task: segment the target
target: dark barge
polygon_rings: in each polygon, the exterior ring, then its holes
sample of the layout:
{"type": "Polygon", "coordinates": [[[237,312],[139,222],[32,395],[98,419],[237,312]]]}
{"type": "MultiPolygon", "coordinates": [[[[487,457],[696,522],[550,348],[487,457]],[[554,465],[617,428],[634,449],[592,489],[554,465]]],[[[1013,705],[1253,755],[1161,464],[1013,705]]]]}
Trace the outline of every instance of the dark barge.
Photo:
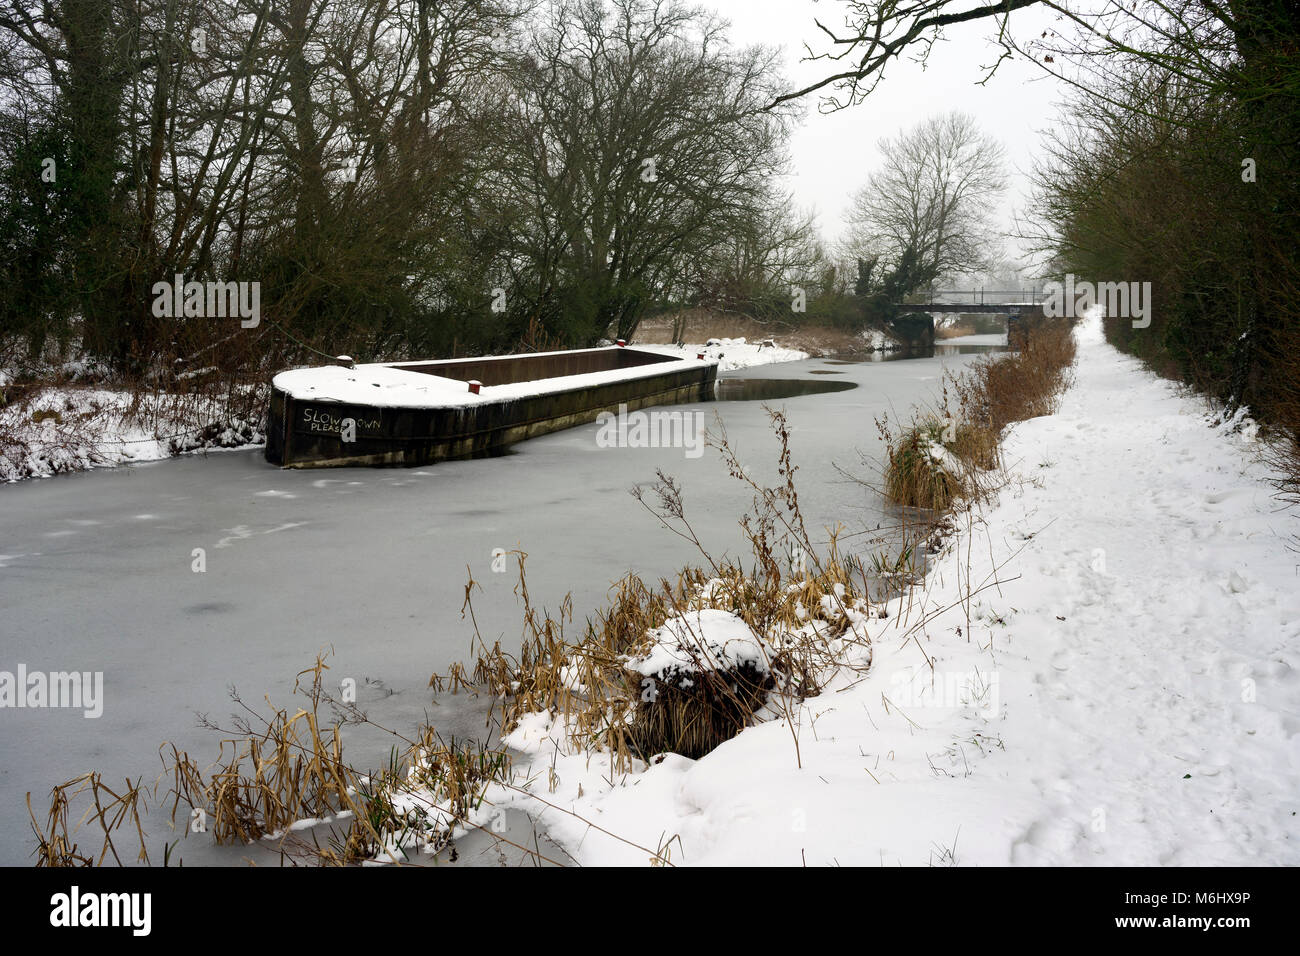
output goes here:
{"type": "Polygon", "coordinates": [[[483,457],[502,453],[510,444],[558,430],[595,421],[599,413],[713,399],[718,362],[620,346],[485,358],[353,365],[349,360],[330,366],[290,370],[273,377],[266,449],[266,460],[283,467],[378,466],[413,466],[451,459],[483,457]]]}

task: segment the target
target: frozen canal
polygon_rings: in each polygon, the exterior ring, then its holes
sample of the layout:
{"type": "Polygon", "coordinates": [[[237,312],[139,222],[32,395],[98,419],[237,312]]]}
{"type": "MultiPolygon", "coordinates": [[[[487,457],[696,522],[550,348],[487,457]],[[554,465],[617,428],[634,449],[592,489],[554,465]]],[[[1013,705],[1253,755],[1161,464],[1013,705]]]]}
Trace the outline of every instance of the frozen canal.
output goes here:
{"type": "MultiPolygon", "coordinates": [[[[0,710],[0,865],[30,865],[34,841],[25,801],[28,790],[43,825],[50,786],[97,768],[116,786],[127,776],[153,780],[161,768],[158,745],[170,739],[205,766],[217,753],[217,736],[197,726],[196,712],[229,726],[232,684],[247,703],[293,707],[293,679],[323,649],[333,649],[329,679],[355,678],[360,704],[377,723],[407,733],[426,718],[446,736],[475,733],[483,727],[460,702],[444,696],[435,706],[426,687],[429,675],[467,656],[473,630],[460,616],[467,565],[483,588],[474,601],[483,638],[517,646],[521,622],[512,573],[492,573],[493,548],[524,550],[533,602],[553,608],[571,590],[577,623],[602,605],[608,585],[629,571],[666,576],[699,557],[628,496],[629,487],[653,480],[657,467],[679,479],[695,529],[716,554],[742,546],[737,526],[752,496],[727,474],[713,449],[694,459],[679,449],[598,448],[596,424],[522,443],[509,456],[405,470],[345,469],[282,471],[264,462],[261,450],[225,452],[0,487],[0,671],[103,671],[104,714],[92,720],[73,710],[0,710]],[[191,570],[196,548],[206,551],[206,572],[191,570]]],[[[863,475],[860,456],[881,457],[872,416],[934,400],[944,367],[967,363],[985,349],[970,347],[950,356],[857,364],[814,360],[748,369],[722,377],[852,382],[854,389],[773,401],[788,412],[801,501],[812,530],[839,521],[850,531],[877,525],[882,513],[874,494],[838,475],[835,464],[863,475]]],[[[679,408],[719,414],[744,463],[770,477],[777,447],[759,401],[726,401],[679,408]]],[[[348,729],[345,756],[362,767],[384,763],[391,742],[348,729]]],[[[245,850],[203,851],[193,836],[178,850],[185,862],[241,862],[245,850]]],[[[173,836],[155,823],[148,846],[156,864],[173,836]]]]}

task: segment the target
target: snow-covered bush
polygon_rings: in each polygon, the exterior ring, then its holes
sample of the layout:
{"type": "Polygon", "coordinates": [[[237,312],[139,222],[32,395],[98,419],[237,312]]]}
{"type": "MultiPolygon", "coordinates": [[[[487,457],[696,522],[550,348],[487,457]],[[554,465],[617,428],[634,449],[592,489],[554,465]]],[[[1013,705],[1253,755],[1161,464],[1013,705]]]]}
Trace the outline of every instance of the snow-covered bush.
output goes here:
{"type": "Polygon", "coordinates": [[[649,633],[650,646],[625,665],[641,690],[631,721],[633,745],[644,758],[663,752],[675,752],[694,759],[702,756],[745,729],[775,684],[772,673],[774,649],[757,636],[745,621],[733,613],[716,609],[701,609],[674,618],[649,633]]]}

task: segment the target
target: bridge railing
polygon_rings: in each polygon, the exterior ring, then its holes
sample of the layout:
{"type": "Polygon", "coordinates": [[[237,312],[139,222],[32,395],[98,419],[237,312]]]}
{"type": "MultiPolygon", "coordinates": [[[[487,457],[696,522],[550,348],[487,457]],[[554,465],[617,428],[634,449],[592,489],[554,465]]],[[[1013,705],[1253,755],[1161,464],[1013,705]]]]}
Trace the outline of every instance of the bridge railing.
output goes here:
{"type": "Polygon", "coordinates": [[[934,304],[944,297],[958,297],[957,301],[974,304],[1037,304],[1048,297],[1048,292],[1036,289],[1003,290],[981,288],[962,290],[932,290],[928,295],[925,304],[934,304]]]}

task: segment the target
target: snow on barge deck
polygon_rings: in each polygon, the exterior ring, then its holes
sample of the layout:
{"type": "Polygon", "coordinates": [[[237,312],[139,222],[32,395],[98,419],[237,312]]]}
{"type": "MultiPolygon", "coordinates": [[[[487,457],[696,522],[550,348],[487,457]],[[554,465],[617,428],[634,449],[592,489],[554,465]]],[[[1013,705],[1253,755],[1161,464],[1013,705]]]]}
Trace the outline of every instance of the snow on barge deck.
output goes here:
{"type": "Polygon", "coordinates": [[[296,468],[360,465],[411,466],[452,459],[498,455],[515,442],[594,421],[601,412],[712,399],[718,364],[712,359],[680,357],[621,346],[470,359],[354,365],[350,362],[281,372],[272,381],[266,457],[272,464],[296,468]]]}

